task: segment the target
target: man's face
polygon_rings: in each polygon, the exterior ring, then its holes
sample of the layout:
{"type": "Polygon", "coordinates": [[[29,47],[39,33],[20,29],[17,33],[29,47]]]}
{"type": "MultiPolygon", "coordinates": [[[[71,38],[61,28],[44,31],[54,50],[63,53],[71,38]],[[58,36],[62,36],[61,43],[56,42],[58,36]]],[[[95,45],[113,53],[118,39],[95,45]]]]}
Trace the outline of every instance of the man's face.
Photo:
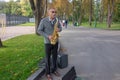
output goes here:
{"type": "Polygon", "coordinates": [[[50,18],[53,19],[56,17],[56,10],[54,9],[49,9],[48,13],[50,18]]]}

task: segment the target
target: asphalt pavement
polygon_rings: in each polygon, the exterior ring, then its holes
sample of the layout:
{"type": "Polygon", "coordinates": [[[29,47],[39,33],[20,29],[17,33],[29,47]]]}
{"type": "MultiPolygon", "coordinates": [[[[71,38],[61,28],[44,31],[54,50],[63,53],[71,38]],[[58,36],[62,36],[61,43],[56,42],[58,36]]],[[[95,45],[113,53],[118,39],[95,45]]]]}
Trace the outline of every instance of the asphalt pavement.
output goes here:
{"type": "Polygon", "coordinates": [[[71,26],[66,29],[63,30],[60,35],[60,42],[62,46],[65,51],[64,51],[69,57],[69,65],[74,65],[78,76],[82,78],[82,80],[120,80],[120,31],[104,30],[87,28],[79,27],[75,27],[71,26]]]}

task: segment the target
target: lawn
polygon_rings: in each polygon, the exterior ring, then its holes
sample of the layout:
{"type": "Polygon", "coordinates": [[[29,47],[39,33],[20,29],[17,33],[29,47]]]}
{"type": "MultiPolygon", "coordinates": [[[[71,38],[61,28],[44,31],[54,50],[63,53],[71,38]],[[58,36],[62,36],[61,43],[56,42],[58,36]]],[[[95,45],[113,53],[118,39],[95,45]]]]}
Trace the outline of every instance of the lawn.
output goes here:
{"type": "Polygon", "coordinates": [[[35,26],[35,23],[30,22],[32,23],[28,22],[26,23],[25,23],[17,25],[18,26],[35,26]]]}
{"type": "Polygon", "coordinates": [[[96,27],[95,26],[93,21],[92,26],[89,26],[89,23],[82,23],[81,27],[82,26],[89,27],[90,28],[98,28],[103,29],[116,30],[120,30],[120,23],[112,23],[111,28],[108,28],[106,23],[97,23],[96,27]]]}
{"type": "Polygon", "coordinates": [[[4,47],[0,48],[0,80],[26,80],[34,71],[38,69],[38,63],[44,56],[44,49],[43,38],[40,36],[38,36],[34,34],[29,34],[31,35],[24,35],[20,36],[7,40],[3,42],[4,47]]]}

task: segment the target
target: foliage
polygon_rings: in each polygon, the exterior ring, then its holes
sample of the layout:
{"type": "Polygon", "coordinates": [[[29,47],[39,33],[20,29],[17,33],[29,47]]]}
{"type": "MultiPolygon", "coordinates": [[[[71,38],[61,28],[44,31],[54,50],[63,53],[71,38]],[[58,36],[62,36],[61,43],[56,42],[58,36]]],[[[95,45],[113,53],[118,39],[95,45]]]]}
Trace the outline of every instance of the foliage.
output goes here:
{"type": "Polygon", "coordinates": [[[67,0],[53,0],[52,4],[48,4],[54,6],[57,10],[57,15],[62,19],[69,19],[67,18],[71,15],[72,11],[72,4],[67,0]]]}
{"type": "Polygon", "coordinates": [[[50,6],[55,6],[53,7],[57,8],[57,14],[59,18],[60,16],[60,19],[68,19],[74,22],[78,22],[80,24],[83,22],[89,22],[89,25],[92,26],[93,26],[92,23],[92,21],[95,21],[97,26],[98,21],[99,22],[101,23],[106,21],[106,23],[108,26],[109,27],[110,27],[112,23],[112,19],[114,21],[118,21],[118,23],[120,19],[119,18],[120,12],[119,8],[120,10],[119,6],[120,8],[119,4],[120,6],[120,0],[72,0],[71,2],[68,0],[52,0],[52,2],[47,5],[50,6]]]}
{"type": "Polygon", "coordinates": [[[3,11],[5,3],[6,2],[0,2],[0,13],[4,13],[4,9],[3,11]]]}
{"type": "Polygon", "coordinates": [[[120,1],[115,5],[116,9],[115,7],[114,12],[113,21],[116,22],[120,22],[120,1]]]}
{"type": "Polygon", "coordinates": [[[11,14],[20,15],[29,17],[33,17],[33,15],[30,5],[29,0],[19,0],[15,1],[11,0],[8,2],[0,2],[0,13],[3,12],[1,13],[11,14]]]}
{"type": "Polygon", "coordinates": [[[20,4],[17,2],[15,2],[11,0],[10,2],[6,2],[4,9],[4,12],[7,14],[11,14],[22,15],[20,4]]]}
{"type": "Polygon", "coordinates": [[[82,19],[82,22],[90,22],[92,19],[92,21],[96,21],[96,23],[99,22],[101,23],[106,21],[106,23],[110,26],[112,24],[112,20],[116,22],[119,22],[120,18],[119,19],[120,11],[120,5],[119,7],[120,3],[120,0],[76,0],[72,0],[73,6],[73,11],[72,16],[73,14],[73,21],[81,22],[82,19]],[[92,1],[92,3],[90,2],[92,1]],[[109,5],[109,9],[108,7],[109,5]],[[77,7],[78,6],[80,7],[77,7]]]}
{"type": "Polygon", "coordinates": [[[33,13],[30,6],[29,0],[20,0],[21,11],[23,16],[33,17],[33,13]]]}
{"type": "Polygon", "coordinates": [[[3,48],[0,48],[0,79],[3,80],[26,80],[26,78],[32,74],[37,68],[38,70],[38,62],[43,58],[44,54],[44,49],[43,38],[33,34],[29,34],[31,35],[26,35],[20,36],[7,40],[3,42],[4,46],[3,48]]]}

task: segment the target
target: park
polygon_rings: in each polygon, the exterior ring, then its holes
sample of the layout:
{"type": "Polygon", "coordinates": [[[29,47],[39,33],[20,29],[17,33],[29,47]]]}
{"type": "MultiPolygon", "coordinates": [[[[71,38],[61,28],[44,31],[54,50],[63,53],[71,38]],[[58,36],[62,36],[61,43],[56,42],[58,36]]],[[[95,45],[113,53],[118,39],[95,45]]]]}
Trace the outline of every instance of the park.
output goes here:
{"type": "MultiPolygon", "coordinates": [[[[36,72],[41,73],[38,71],[44,70],[43,67],[40,67],[40,62],[44,59],[45,55],[43,38],[42,36],[38,36],[37,30],[39,23],[41,19],[47,16],[47,7],[52,6],[56,8],[57,12],[57,16],[60,20],[63,31],[58,34],[60,35],[59,40],[60,46],[62,53],[67,54],[68,56],[68,65],[67,67],[63,69],[58,69],[61,73],[61,77],[62,77],[67,73],[66,70],[74,66],[75,72],[75,78],[71,80],[120,80],[120,24],[120,1],[118,0],[62,0],[19,0],[13,1],[15,0],[11,0],[8,2],[3,1],[5,0],[0,0],[0,79],[3,80],[46,80],[43,75],[42,79],[40,76],[35,79],[30,79],[32,75],[36,73],[36,72]],[[68,23],[67,27],[63,26],[62,24],[62,20],[66,20],[69,22],[68,23]]],[[[60,80],[67,80],[70,78],[66,79],[61,78],[60,80]]],[[[53,80],[58,80],[55,76],[53,80]]],[[[34,77],[36,76],[35,74],[34,77]]]]}

